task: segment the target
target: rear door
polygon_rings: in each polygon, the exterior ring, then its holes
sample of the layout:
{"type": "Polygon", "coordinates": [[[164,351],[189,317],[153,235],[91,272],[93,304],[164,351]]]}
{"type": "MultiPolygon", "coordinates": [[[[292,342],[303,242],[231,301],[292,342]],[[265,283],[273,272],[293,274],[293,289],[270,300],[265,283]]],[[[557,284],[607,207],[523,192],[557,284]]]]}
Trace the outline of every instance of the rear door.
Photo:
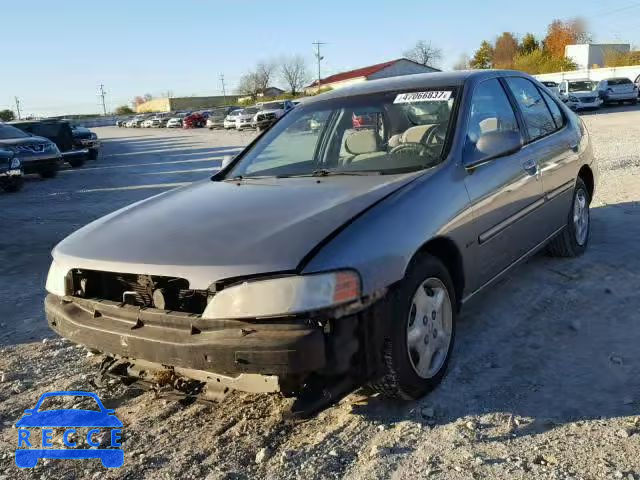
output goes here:
{"type": "MultiPolygon", "coordinates": [[[[469,286],[472,291],[489,281],[539,242],[540,234],[537,225],[540,219],[540,207],[543,201],[543,192],[536,155],[529,149],[524,148],[516,153],[491,159],[468,170],[465,182],[474,214],[475,264],[477,273],[474,285],[469,286]]],[[[477,142],[485,134],[498,131],[510,131],[519,132],[524,142],[527,137],[523,126],[518,120],[512,103],[499,79],[489,79],[478,84],[473,91],[468,121],[464,152],[464,164],[469,166],[478,160],[475,156],[477,142]]]]}
{"type": "Polygon", "coordinates": [[[523,149],[536,159],[539,167],[545,198],[541,220],[537,227],[539,232],[546,237],[565,225],[577,172],[577,165],[579,150],[579,137],[577,132],[572,128],[556,102],[550,95],[527,78],[519,77],[507,77],[505,81],[520,110],[527,132],[528,140],[523,149]]]}

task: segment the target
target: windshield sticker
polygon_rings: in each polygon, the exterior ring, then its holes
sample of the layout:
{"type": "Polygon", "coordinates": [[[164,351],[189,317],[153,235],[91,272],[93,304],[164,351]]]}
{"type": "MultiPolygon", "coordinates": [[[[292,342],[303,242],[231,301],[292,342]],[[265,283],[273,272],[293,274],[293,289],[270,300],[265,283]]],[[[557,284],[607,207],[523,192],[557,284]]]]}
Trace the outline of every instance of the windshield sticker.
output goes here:
{"type": "Polygon", "coordinates": [[[398,94],[394,100],[394,104],[405,103],[421,102],[436,101],[447,101],[451,97],[452,91],[426,91],[424,92],[415,92],[398,94]]]}

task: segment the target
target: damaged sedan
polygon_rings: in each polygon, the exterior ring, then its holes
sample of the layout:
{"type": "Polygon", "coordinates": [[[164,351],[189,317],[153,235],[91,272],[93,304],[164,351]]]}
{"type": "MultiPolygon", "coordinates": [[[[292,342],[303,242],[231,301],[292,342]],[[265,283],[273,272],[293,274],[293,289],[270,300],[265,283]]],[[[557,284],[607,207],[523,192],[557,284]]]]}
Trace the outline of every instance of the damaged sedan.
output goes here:
{"type": "Polygon", "coordinates": [[[478,71],[423,74],[365,82],[314,97],[291,111],[209,179],[135,203],[81,228],[56,246],[47,280],[45,308],[49,324],[61,336],[104,353],[103,372],[141,383],[160,385],[197,397],[212,398],[230,389],[258,392],[278,392],[297,397],[294,408],[307,413],[365,384],[389,397],[417,399],[441,382],[451,357],[459,308],[542,247],[555,256],[578,257],[588,247],[590,228],[589,206],[598,176],[588,134],[581,120],[534,79],[516,71],[478,71]]]}

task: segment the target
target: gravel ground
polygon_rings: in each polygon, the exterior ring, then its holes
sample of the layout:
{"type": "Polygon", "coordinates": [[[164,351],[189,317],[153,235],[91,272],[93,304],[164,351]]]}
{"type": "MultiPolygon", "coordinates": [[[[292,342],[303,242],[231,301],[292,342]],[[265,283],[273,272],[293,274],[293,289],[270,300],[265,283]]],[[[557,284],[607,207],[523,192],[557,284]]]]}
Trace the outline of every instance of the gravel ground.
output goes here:
{"type": "Polygon", "coordinates": [[[276,395],[232,394],[216,405],[185,404],[155,398],[152,392],[131,391],[116,383],[97,390],[90,382],[97,369],[97,357],[56,337],[48,330],[42,311],[43,289],[52,246],[76,228],[110,211],[166,189],[207,176],[224,154],[231,153],[252,139],[251,133],[196,131],[95,129],[104,142],[102,157],[80,169],[63,171],[55,180],[31,179],[20,194],[0,195],[3,216],[0,240],[0,372],[0,478],[118,478],[141,479],[174,478],[292,478],[580,479],[640,479],[640,259],[637,244],[640,233],[640,110],[628,106],[585,116],[602,172],[592,208],[592,240],[587,254],[576,260],[556,260],[537,255],[462,314],[449,374],[438,389],[419,402],[397,404],[356,392],[307,422],[291,424],[282,420],[288,401],[276,395]],[[55,390],[95,390],[108,408],[114,408],[123,423],[124,468],[105,470],[98,460],[40,461],[35,470],[18,470],[13,463],[17,434],[14,424],[42,393],[55,390]]]}

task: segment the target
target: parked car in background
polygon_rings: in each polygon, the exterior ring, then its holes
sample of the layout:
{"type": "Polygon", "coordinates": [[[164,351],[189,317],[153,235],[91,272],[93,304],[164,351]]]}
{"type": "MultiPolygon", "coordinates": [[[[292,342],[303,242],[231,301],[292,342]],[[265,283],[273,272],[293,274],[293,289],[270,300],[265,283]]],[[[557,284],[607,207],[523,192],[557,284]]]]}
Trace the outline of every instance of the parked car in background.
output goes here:
{"type": "Polygon", "coordinates": [[[634,105],[638,103],[638,86],[628,78],[622,77],[620,78],[613,78],[602,80],[599,83],[597,88],[601,99],[603,100],[604,104],[616,103],[620,104],[628,102],[634,105]]]}
{"type": "Polygon", "coordinates": [[[200,112],[193,112],[183,118],[182,127],[186,129],[195,128],[203,128],[206,123],[206,117],[200,112]]]}
{"type": "Polygon", "coordinates": [[[252,128],[252,125],[254,117],[259,111],[259,109],[257,106],[253,106],[242,109],[237,115],[236,118],[236,123],[235,128],[238,130],[242,130],[246,128],[252,128]]]}
{"type": "Polygon", "coordinates": [[[89,156],[89,148],[75,142],[72,129],[69,121],[56,119],[43,119],[41,120],[28,120],[11,122],[12,125],[27,133],[41,137],[47,138],[55,143],[62,155],[62,159],[74,168],[82,166],[89,156]]]}
{"type": "Polygon", "coordinates": [[[225,117],[223,124],[223,128],[226,129],[231,129],[236,128],[236,120],[242,111],[242,107],[232,111],[225,117]]]}
{"type": "Polygon", "coordinates": [[[56,175],[62,163],[62,156],[56,144],[47,138],[35,136],[25,132],[11,125],[0,123],[0,149],[10,151],[20,160],[24,173],[28,174],[35,173],[39,174],[42,178],[50,178],[56,175]]]}
{"type": "Polygon", "coordinates": [[[638,75],[635,80],[634,83],[636,86],[638,91],[638,95],[640,98],[640,75],[638,75]]]}
{"type": "Polygon", "coordinates": [[[235,106],[228,106],[214,109],[210,112],[208,116],[206,121],[206,125],[209,129],[220,128],[225,128],[225,121],[228,115],[233,112],[241,109],[241,107],[235,106]]]}
{"type": "Polygon", "coordinates": [[[148,118],[145,116],[136,116],[129,122],[128,123],[129,126],[133,128],[141,128],[143,123],[148,118]]]}
{"type": "Polygon", "coordinates": [[[151,128],[153,125],[153,118],[148,118],[144,120],[140,126],[142,128],[151,128]]]}
{"type": "Polygon", "coordinates": [[[293,412],[332,402],[365,382],[385,396],[413,400],[426,394],[443,379],[453,350],[458,312],[479,292],[503,290],[496,281],[543,247],[559,257],[576,257],[587,251],[590,235],[590,205],[598,175],[588,132],[581,120],[532,77],[515,71],[475,71],[419,74],[369,81],[328,92],[291,111],[211,178],[138,202],[80,229],[55,246],[46,285],[45,311],[51,328],[71,341],[105,352],[116,361],[109,371],[134,381],[169,376],[189,392],[233,388],[300,396],[293,412]],[[381,120],[354,130],[352,115],[367,112],[381,120]],[[299,127],[313,119],[319,126],[301,136],[299,127]]]}
{"type": "Polygon", "coordinates": [[[164,128],[166,127],[168,122],[172,117],[168,116],[164,116],[159,119],[158,128],[164,128]]]}
{"type": "Polygon", "coordinates": [[[126,125],[127,120],[123,119],[118,119],[120,120],[116,120],[116,124],[115,125],[120,128],[125,127],[126,125]]]}
{"type": "Polygon", "coordinates": [[[575,110],[591,108],[599,108],[603,102],[599,95],[597,82],[592,81],[588,79],[582,80],[562,80],[559,85],[559,97],[570,109],[575,110]]]}
{"type": "Polygon", "coordinates": [[[255,128],[259,131],[263,130],[271,126],[292,109],[294,108],[294,104],[288,100],[283,101],[267,102],[259,105],[260,110],[255,115],[251,126],[255,128]]]}
{"type": "Polygon", "coordinates": [[[541,83],[551,91],[554,95],[558,96],[559,94],[559,84],[553,81],[541,81],[541,83]]]}
{"type": "Polygon", "coordinates": [[[0,148],[0,188],[8,192],[15,192],[21,189],[23,184],[23,168],[20,160],[13,151],[0,148]]]}
{"type": "Polygon", "coordinates": [[[178,116],[171,117],[167,122],[166,127],[167,128],[182,128],[183,122],[183,117],[178,115],[178,116]]]}
{"type": "Polygon", "coordinates": [[[96,133],[84,127],[78,126],[71,126],[75,149],[88,149],[88,153],[87,158],[91,160],[96,160],[99,154],[99,150],[101,145],[96,133]]]}

